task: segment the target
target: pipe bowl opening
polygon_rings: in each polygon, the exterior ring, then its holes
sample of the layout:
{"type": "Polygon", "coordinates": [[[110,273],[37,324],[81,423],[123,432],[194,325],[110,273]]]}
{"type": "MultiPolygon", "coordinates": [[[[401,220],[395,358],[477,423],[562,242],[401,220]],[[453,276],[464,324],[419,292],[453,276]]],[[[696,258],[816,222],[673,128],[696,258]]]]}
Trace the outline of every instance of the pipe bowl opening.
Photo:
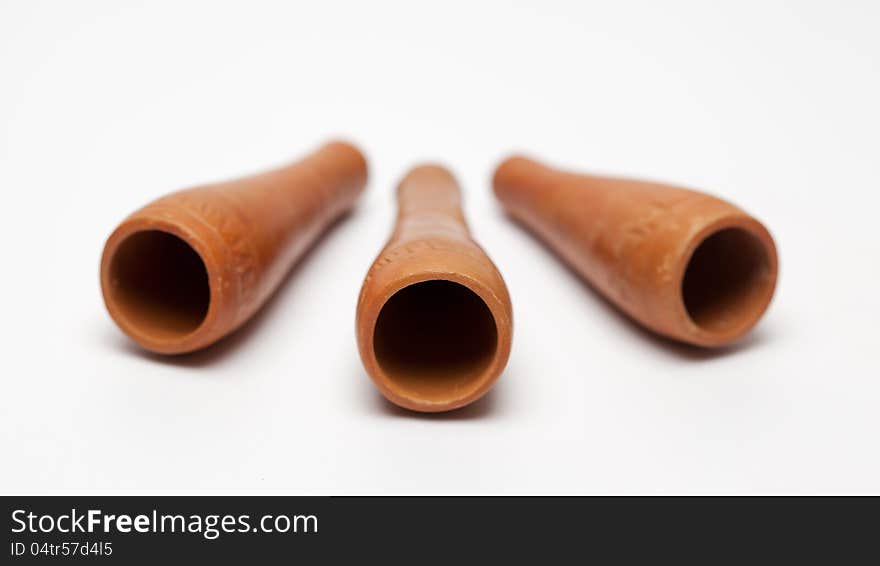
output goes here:
{"type": "Polygon", "coordinates": [[[701,329],[710,333],[725,334],[746,330],[760,318],[771,298],[776,280],[773,276],[770,253],[764,241],[752,232],[742,228],[726,228],[711,234],[700,243],[693,253],[686,268],[682,284],[682,298],[689,317],[701,329]]]}
{"type": "Polygon", "coordinates": [[[111,307],[121,315],[127,323],[151,340],[161,341],[179,339],[195,331],[205,319],[210,302],[210,290],[207,269],[199,254],[181,238],[167,232],[156,230],[146,230],[131,234],[119,244],[110,260],[108,298],[111,307]]]}
{"type": "Polygon", "coordinates": [[[498,347],[498,330],[491,310],[477,294],[464,285],[446,280],[430,280],[409,285],[395,293],[382,307],[374,327],[373,344],[376,361],[395,393],[407,399],[437,404],[453,404],[469,397],[494,377],[490,368],[495,360],[498,347]]]}

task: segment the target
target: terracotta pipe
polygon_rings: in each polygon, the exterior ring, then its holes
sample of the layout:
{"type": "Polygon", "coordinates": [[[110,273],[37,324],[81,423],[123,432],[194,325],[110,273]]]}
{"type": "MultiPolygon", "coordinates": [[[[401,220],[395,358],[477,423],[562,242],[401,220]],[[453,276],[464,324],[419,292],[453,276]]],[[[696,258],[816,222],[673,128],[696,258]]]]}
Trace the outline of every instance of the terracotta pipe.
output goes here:
{"type": "Polygon", "coordinates": [[[471,237],[462,212],[460,190],[453,175],[441,166],[424,165],[409,171],[397,189],[398,215],[393,234],[366,276],[358,301],[356,327],[359,351],[366,370],[380,391],[393,403],[415,411],[436,412],[451,410],[471,403],[487,392],[505,367],[510,352],[512,331],[512,310],[506,285],[496,267],[471,237]]]}
{"type": "Polygon", "coordinates": [[[771,235],[758,220],[725,201],[702,193],[657,183],[581,175],[554,169],[524,157],[511,157],[497,167],[493,181],[495,194],[509,214],[532,231],[586,279],[598,291],[637,322],[662,335],[696,345],[710,347],[726,345],[743,336],[757,323],[772,299],[777,279],[777,252],[771,235]]]}
{"type": "Polygon", "coordinates": [[[366,184],[367,173],[366,158],[353,146],[339,142],[329,143],[294,164],[248,177],[179,191],[156,200],[126,218],[107,240],[101,263],[101,281],[104,300],[111,316],[121,329],[145,349],[162,354],[186,353],[208,346],[235,330],[257,312],[278,286],[294,263],[338,217],[350,209],[366,184]]]}

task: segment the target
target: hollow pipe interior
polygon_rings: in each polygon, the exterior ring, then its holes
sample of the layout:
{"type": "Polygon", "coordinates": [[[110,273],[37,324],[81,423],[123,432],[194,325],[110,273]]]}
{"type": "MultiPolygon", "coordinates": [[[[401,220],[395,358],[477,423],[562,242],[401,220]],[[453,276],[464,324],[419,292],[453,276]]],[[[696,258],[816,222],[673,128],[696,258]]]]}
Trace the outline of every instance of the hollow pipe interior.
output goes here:
{"type": "Polygon", "coordinates": [[[477,388],[496,355],[498,347],[498,332],[492,312],[479,295],[461,284],[444,280],[429,280],[407,286],[393,294],[382,307],[374,327],[373,344],[376,359],[383,373],[400,395],[441,403],[464,395],[477,388]]]}
{"type": "Polygon", "coordinates": [[[688,262],[682,282],[682,299],[691,320],[702,329],[709,332],[724,332],[731,328],[743,326],[760,317],[766,305],[765,297],[772,292],[771,262],[768,251],[761,239],[747,230],[739,228],[726,228],[711,234],[700,242],[688,262]]]}
{"type": "Polygon", "coordinates": [[[157,230],[146,230],[133,233],[119,244],[109,264],[111,287],[109,297],[116,308],[134,328],[156,340],[179,338],[195,331],[205,319],[210,302],[210,290],[207,270],[202,259],[196,251],[182,239],[172,234],[157,230]]]}

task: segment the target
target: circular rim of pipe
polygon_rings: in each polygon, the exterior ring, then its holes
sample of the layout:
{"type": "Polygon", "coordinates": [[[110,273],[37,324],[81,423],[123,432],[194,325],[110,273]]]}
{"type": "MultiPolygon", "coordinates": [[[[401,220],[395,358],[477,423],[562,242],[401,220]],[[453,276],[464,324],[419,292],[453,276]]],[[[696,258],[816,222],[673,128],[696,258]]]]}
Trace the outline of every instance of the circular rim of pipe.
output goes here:
{"type": "Polygon", "coordinates": [[[675,272],[676,290],[676,308],[688,331],[688,342],[705,347],[718,347],[725,346],[737,341],[750,331],[764,315],[773,299],[778,279],[778,255],[774,240],[765,226],[753,217],[743,213],[723,217],[704,226],[689,239],[675,272]],[[684,300],[683,288],[685,275],[696,250],[709,238],[727,229],[739,229],[756,238],[761,244],[766,255],[769,278],[755,300],[756,307],[752,308],[749,316],[744,316],[740,321],[724,331],[711,330],[699,325],[692,317],[684,300]]]}
{"type": "Polygon", "coordinates": [[[507,365],[511,349],[512,333],[512,322],[509,310],[502,299],[498,298],[489,288],[478,281],[462,274],[452,273],[430,272],[411,275],[397,280],[385,287],[379,300],[372,304],[363,320],[357,322],[366,326],[366,333],[363,337],[364,345],[362,352],[368,375],[383,395],[394,404],[414,411],[431,413],[450,411],[464,407],[476,401],[488,393],[507,365]],[[376,323],[386,303],[398,292],[408,287],[430,281],[446,281],[461,285],[476,295],[485,304],[492,316],[496,331],[496,346],[490,360],[478,378],[474,379],[474,386],[467,388],[464,393],[442,401],[432,401],[415,397],[406,393],[384,371],[376,356],[374,340],[376,323]]]}
{"type": "Polygon", "coordinates": [[[108,312],[119,327],[140,346],[149,351],[161,354],[182,354],[192,352],[211,342],[210,331],[218,318],[221,300],[220,293],[214,282],[219,280],[218,269],[208,252],[208,248],[198,234],[185,225],[162,220],[130,219],[122,223],[107,240],[101,260],[101,285],[103,298],[108,312]],[[190,331],[175,337],[158,338],[135,323],[126,314],[126,309],[119,307],[112,288],[112,267],[116,252],[123,243],[136,234],[154,231],[162,232],[177,237],[194,251],[200,259],[206,271],[209,294],[209,301],[207,310],[199,325],[190,331]]]}

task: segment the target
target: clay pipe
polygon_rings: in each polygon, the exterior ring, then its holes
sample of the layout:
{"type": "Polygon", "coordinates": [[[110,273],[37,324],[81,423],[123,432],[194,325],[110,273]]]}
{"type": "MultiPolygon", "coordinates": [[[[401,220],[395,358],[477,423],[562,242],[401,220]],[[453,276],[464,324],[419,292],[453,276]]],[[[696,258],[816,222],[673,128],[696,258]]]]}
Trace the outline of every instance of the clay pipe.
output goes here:
{"type": "Polygon", "coordinates": [[[696,345],[710,347],[726,345],[740,338],[756,324],[772,299],[777,279],[777,252],[771,235],[759,221],[732,204],[703,193],[656,183],[581,175],[554,169],[524,157],[510,157],[497,167],[493,181],[495,194],[509,214],[532,231],[612,303],[642,325],[666,337],[696,345]]]}
{"type": "Polygon", "coordinates": [[[107,239],[102,258],[100,276],[105,305],[116,324],[142,347],[155,353],[172,354],[189,352],[208,346],[230,333],[256,313],[281,282],[293,264],[337,218],[350,209],[366,184],[367,170],[365,158],[354,146],[333,141],[297,162],[278,169],[235,180],[197,187],[169,194],[149,204],[126,218],[107,239]]]}
{"type": "Polygon", "coordinates": [[[511,304],[506,286],[497,268],[471,237],[462,212],[460,190],[452,174],[440,166],[424,165],[412,169],[400,183],[397,191],[398,215],[392,236],[371,267],[364,281],[357,306],[356,331],[360,355],[367,372],[384,396],[401,407],[424,412],[447,411],[467,405],[486,393],[505,368],[511,347],[512,327],[511,304]]]}

